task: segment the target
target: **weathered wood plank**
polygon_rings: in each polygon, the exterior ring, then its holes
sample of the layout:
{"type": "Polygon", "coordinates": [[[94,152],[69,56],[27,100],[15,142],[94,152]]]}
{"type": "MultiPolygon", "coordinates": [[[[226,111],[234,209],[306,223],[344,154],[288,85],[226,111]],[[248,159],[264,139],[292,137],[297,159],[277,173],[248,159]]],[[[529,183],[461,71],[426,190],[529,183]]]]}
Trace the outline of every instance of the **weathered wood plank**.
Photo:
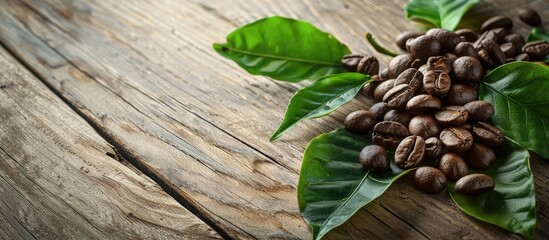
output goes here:
{"type": "MultiPolygon", "coordinates": [[[[279,141],[270,144],[268,137],[282,118],[286,102],[296,88],[304,84],[282,84],[260,77],[250,76],[230,62],[218,56],[210,47],[213,42],[222,41],[225,35],[236,27],[259,18],[276,14],[308,20],[347,43],[357,52],[373,52],[362,39],[365,31],[373,32],[383,42],[390,42],[398,32],[414,27],[403,19],[403,1],[286,1],[187,1],[183,3],[167,1],[97,2],[77,1],[66,3],[55,1],[25,1],[24,5],[4,0],[5,10],[0,9],[0,40],[5,45],[70,102],[136,164],[151,171],[158,181],[168,183],[188,205],[232,237],[287,238],[308,238],[307,227],[298,215],[295,190],[301,155],[308,140],[320,133],[338,127],[346,113],[369,105],[368,99],[360,98],[327,118],[302,123],[279,141]]],[[[328,237],[336,239],[345,236],[383,238],[409,237],[418,238],[473,238],[482,239],[511,237],[507,232],[464,216],[445,194],[430,196],[418,192],[406,181],[397,184],[385,194],[328,237]],[[422,212],[419,220],[416,214],[419,208],[422,212]]],[[[477,13],[502,12],[525,3],[518,1],[499,7],[486,2],[477,13]]],[[[538,207],[546,210],[548,203],[547,192],[538,191],[538,207]]],[[[539,180],[548,171],[540,166],[541,174],[536,174],[536,181],[547,187],[547,181],[539,180]]],[[[540,211],[540,226],[547,226],[546,213],[540,211]]],[[[530,2],[541,9],[545,2],[530,2]]],[[[537,234],[542,237],[546,228],[540,227],[537,234]]]]}
{"type": "Polygon", "coordinates": [[[0,46],[0,223],[0,239],[60,239],[75,238],[82,239],[143,238],[147,239],[184,238],[217,239],[221,237],[205,223],[183,207],[164,191],[153,181],[139,172],[125,166],[117,160],[112,147],[103,139],[81,118],[43,84],[26,70],[0,46]]]}

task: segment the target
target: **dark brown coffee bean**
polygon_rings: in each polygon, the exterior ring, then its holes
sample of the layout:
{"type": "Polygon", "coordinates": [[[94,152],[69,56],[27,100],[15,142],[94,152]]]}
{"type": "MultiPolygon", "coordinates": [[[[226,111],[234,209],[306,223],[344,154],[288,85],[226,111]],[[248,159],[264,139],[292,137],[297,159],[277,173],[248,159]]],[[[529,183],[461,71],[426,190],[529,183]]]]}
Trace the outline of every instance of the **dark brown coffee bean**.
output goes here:
{"type": "Polygon", "coordinates": [[[379,102],[374,104],[370,107],[369,111],[373,113],[375,117],[376,121],[383,121],[384,115],[390,110],[385,102],[379,102]]]}
{"type": "Polygon", "coordinates": [[[458,44],[457,44],[455,49],[454,52],[458,57],[467,56],[473,57],[474,58],[478,58],[477,50],[475,48],[472,43],[468,42],[462,42],[458,44]]]}
{"type": "Polygon", "coordinates": [[[366,110],[360,110],[352,112],[345,118],[344,124],[345,128],[352,132],[361,133],[366,133],[373,129],[374,124],[376,123],[375,119],[375,115],[371,112],[366,110]]]}
{"type": "Polygon", "coordinates": [[[495,188],[495,181],[489,176],[484,174],[477,173],[471,174],[463,177],[459,179],[456,183],[455,187],[455,191],[458,193],[470,195],[475,195],[485,193],[491,191],[495,188]]]}
{"type": "Polygon", "coordinates": [[[440,134],[440,139],[445,147],[450,151],[457,153],[462,153],[470,149],[473,143],[473,137],[470,132],[465,129],[461,127],[451,127],[443,130],[440,134]]]}
{"type": "Polygon", "coordinates": [[[427,64],[428,70],[438,70],[442,71],[446,73],[449,73],[452,67],[449,61],[449,60],[442,56],[433,56],[428,59],[427,64]]]}
{"type": "Polygon", "coordinates": [[[481,45],[482,42],[487,41],[492,41],[496,43],[498,42],[498,39],[496,33],[492,31],[486,31],[488,32],[484,32],[473,44],[473,45],[477,51],[480,49],[481,45]]]}
{"type": "Polygon", "coordinates": [[[477,122],[477,123],[473,125],[473,136],[475,137],[475,141],[478,141],[490,147],[495,147],[503,143],[504,139],[504,135],[502,131],[498,128],[488,123],[484,122],[477,122]]]}
{"type": "Polygon", "coordinates": [[[462,127],[468,131],[471,132],[473,131],[473,127],[472,124],[468,123],[465,124],[460,127],[462,127]]]}
{"type": "Polygon", "coordinates": [[[413,68],[417,69],[423,65],[427,63],[426,62],[425,60],[418,59],[414,59],[411,64],[411,68],[413,68]]]}
{"type": "Polygon", "coordinates": [[[546,57],[549,53],[549,44],[547,41],[543,40],[538,40],[540,41],[536,41],[530,42],[523,46],[522,51],[522,52],[527,53],[532,60],[540,60],[546,57]]]}
{"type": "Polygon", "coordinates": [[[459,84],[453,84],[447,94],[443,100],[443,102],[447,105],[463,105],[467,103],[472,101],[477,100],[478,95],[478,91],[472,86],[459,84]]]}
{"type": "Polygon", "coordinates": [[[537,26],[541,25],[541,18],[539,14],[535,11],[533,9],[527,8],[522,8],[518,10],[518,14],[520,19],[521,20],[525,23],[531,26],[537,26]]]}
{"type": "Polygon", "coordinates": [[[470,29],[458,29],[460,30],[456,30],[455,33],[467,42],[475,42],[478,38],[478,36],[476,32],[470,29]]]}
{"type": "Polygon", "coordinates": [[[406,84],[400,84],[394,87],[385,94],[383,98],[383,102],[386,102],[388,107],[394,109],[401,109],[405,107],[407,102],[413,97],[415,91],[414,90],[410,85],[406,84]]]}
{"type": "Polygon", "coordinates": [[[517,53],[521,51],[522,48],[525,44],[526,43],[524,37],[519,34],[515,33],[513,33],[506,35],[504,38],[504,42],[513,44],[517,53]]]}
{"type": "Polygon", "coordinates": [[[389,110],[385,115],[383,119],[385,121],[393,121],[398,122],[404,125],[404,126],[408,126],[409,123],[413,116],[409,113],[405,111],[393,110],[389,110]]]}
{"type": "Polygon", "coordinates": [[[524,53],[520,54],[515,57],[516,61],[529,61],[530,59],[528,54],[524,53]]]}
{"type": "Polygon", "coordinates": [[[377,59],[373,56],[366,56],[360,60],[357,66],[357,72],[372,76],[373,75],[377,75],[379,72],[379,63],[377,59]]]}
{"type": "Polygon", "coordinates": [[[499,28],[504,28],[508,30],[512,29],[513,25],[513,24],[512,20],[508,17],[500,15],[489,18],[481,25],[481,31],[483,32],[494,29],[499,28]]]}
{"type": "Polygon", "coordinates": [[[374,127],[372,137],[374,143],[383,147],[388,150],[395,150],[398,146],[398,145],[403,139],[409,135],[408,129],[400,123],[391,121],[384,121],[377,123],[374,127]]]}
{"type": "Polygon", "coordinates": [[[441,105],[441,101],[437,98],[433,96],[426,94],[423,94],[412,97],[407,103],[406,106],[406,110],[414,114],[430,113],[438,111],[439,108],[440,110],[441,105]]]}
{"type": "Polygon", "coordinates": [[[444,107],[439,111],[435,114],[435,118],[440,125],[445,127],[452,126],[460,126],[464,124],[465,124],[468,119],[469,114],[465,107],[461,106],[447,106],[445,107],[444,107]]]}
{"type": "Polygon", "coordinates": [[[512,58],[516,56],[517,52],[513,43],[505,43],[500,45],[500,48],[504,54],[505,54],[506,58],[512,58]]]}
{"type": "Polygon", "coordinates": [[[424,35],[413,39],[409,39],[406,43],[406,46],[409,53],[416,58],[423,60],[427,60],[429,57],[438,55],[441,51],[441,45],[438,39],[432,36],[424,35]]]}
{"type": "Polygon", "coordinates": [[[435,37],[439,41],[441,46],[441,50],[444,52],[451,52],[460,41],[459,35],[451,31],[445,29],[439,28],[432,28],[427,31],[425,35],[435,37]]]}
{"type": "Polygon", "coordinates": [[[458,58],[455,54],[451,53],[446,53],[442,55],[447,59],[448,59],[449,64],[452,65],[454,61],[458,58]]]}
{"type": "Polygon", "coordinates": [[[487,64],[492,67],[496,67],[505,63],[506,62],[506,58],[504,53],[503,52],[496,43],[490,40],[489,40],[481,42],[481,44],[480,48],[478,51],[479,59],[483,62],[487,64]]]}
{"type": "Polygon", "coordinates": [[[433,167],[424,166],[426,167],[421,167],[416,170],[414,174],[414,183],[416,187],[425,192],[434,194],[442,192],[446,188],[447,180],[444,174],[439,170],[433,167]]]}
{"type": "Polygon", "coordinates": [[[419,115],[412,118],[408,126],[408,129],[410,134],[420,136],[426,139],[430,137],[436,137],[438,136],[440,132],[440,128],[436,121],[435,120],[431,115],[419,115]]]}
{"type": "Polygon", "coordinates": [[[426,72],[427,74],[428,68],[427,64],[422,64],[424,65],[420,66],[420,68],[418,68],[418,72],[419,70],[425,77],[426,72]]]}
{"type": "Polygon", "coordinates": [[[378,102],[380,102],[382,101],[384,96],[387,92],[393,88],[394,83],[395,79],[390,79],[385,81],[384,81],[377,86],[374,91],[374,100],[378,102]]]}
{"type": "Polygon", "coordinates": [[[458,82],[469,83],[473,83],[478,82],[482,79],[483,71],[482,64],[476,59],[472,57],[468,56],[465,56],[457,58],[453,65],[453,70],[455,78],[458,82]]]}
{"type": "Polygon", "coordinates": [[[344,68],[348,71],[352,72],[356,72],[357,71],[357,67],[360,61],[360,60],[364,58],[364,56],[360,54],[346,54],[342,59],[342,64],[344,68]]]}
{"type": "Polygon", "coordinates": [[[436,137],[430,137],[425,140],[425,154],[424,159],[427,161],[432,161],[440,157],[443,151],[443,149],[442,142],[436,137]]]}
{"type": "Polygon", "coordinates": [[[394,78],[398,77],[398,75],[407,69],[411,67],[411,65],[415,58],[411,56],[413,55],[407,54],[403,54],[395,57],[389,62],[388,69],[388,73],[390,78],[394,78]]]}
{"type": "Polygon", "coordinates": [[[416,92],[423,86],[423,75],[421,72],[414,68],[409,68],[401,73],[396,79],[394,83],[394,87],[395,86],[402,84],[406,84],[410,85],[411,88],[412,86],[413,91],[416,92]]]}
{"type": "Polygon", "coordinates": [[[425,149],[425,141],[423,137],[417,136],[409,136],[404,139],[401,142],[398,146],[395,152],[395,163],[399,168],[404,169],[414,168],[420,165],[424,157],[425,149]]]}
{"type": "Polygon", "coordinates": [[[361,93],[364,95],[368,96],[372,98],[374,97],[374,92],[377,87],[381,82],[377,82],[373,81],[372,82],[365,84],[362,89],[361,93]]]}
{"type": "Polygon", "coordinates": [[[359,160],[361,164],[363,169],[367,170],[371,170],[374,172],[379,173],[388,171],[390,168],[390,161],[388,157],[387,151],[382,147],[377,145],[371,145],[364,147],[361,151],[359,155],[359,160]]]}
{"type": "Polygon", "coordinates": [[[389,79],[389,71],[388,67],[380,71],[379,76],[383,79],[389,79]]]}
{"type": "Polygon", "coordinates": [[[433,71],[430,70],[424,75],[423,84],[426,91],[431,95],[439,97],[446,95],[450,89],[451,85],[451,81],[449,76],[448,74],[444,72],[439,70],[433,71]]]}
{"type": "Polygon", "coordinates": [[[472,144],[470,149],[464,153],[464,157],[469,167],[476,169],[483,170],[487,169],[496,161],[496,157],[495,153],[492,148],[476,142],[472,144]]]}
{"type": "Polygon", "coordinates": [[[489,31],[494,32],[497,38],[497,42],[495,43],[503,43],[504,41],[504,37],[510,32],[506,29],[502,28],[495,28],[497,29],[493,29],[489,31]]]}
{"type": "Polygon", "coordinates": [[[410,30],[411,31],[406,31],[399,34],[396,38],[396,43],[398,47],[405,51],[407,51],[406,46],[406,41],[409,39],[411,39],[424,35],[424,33],[418,31],[410,30]]]}
{"type": "Polygon", "coordinates": [[[448,180],[449,179],[455,181],[468,174],[468,167],[466,163],[463,159],[463,158],[458,155],[454,153],[445,153],[441,158],[439,164],[439,169],[444,173],[448,180]]]}
{"type": "Polygon", "coordinates": [[[480,101],[473,101],[466,104],[463,106],[466,108],[469,113],[469,117],[478,121],[489,121],[490,118],[494,115],[495,111],[495,110],[492,104],[486,101],[482,101],[478,100],[480,101]]]}

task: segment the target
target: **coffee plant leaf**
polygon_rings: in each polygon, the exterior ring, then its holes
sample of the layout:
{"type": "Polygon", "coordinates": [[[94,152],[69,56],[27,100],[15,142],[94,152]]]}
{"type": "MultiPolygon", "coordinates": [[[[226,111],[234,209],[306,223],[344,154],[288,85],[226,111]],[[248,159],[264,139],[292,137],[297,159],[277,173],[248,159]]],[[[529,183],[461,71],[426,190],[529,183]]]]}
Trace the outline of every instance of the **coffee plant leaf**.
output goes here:
{"type": "Polygon", "coordinates": [[[405,9],[407,18],[413,20],[430,23],[436,27],[442,28],[453,31],[458,25],[465,13],[481,1],[479,0],[410,0],[407,4],[405,9]]]}

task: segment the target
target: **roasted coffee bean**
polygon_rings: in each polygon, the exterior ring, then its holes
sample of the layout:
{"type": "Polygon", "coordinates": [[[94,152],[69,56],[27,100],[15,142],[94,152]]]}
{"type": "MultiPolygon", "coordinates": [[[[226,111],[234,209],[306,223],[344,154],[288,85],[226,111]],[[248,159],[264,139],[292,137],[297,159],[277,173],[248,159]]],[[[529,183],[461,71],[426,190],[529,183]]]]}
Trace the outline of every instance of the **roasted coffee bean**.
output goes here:
{"type": "Polygon", "coordinates": [[[427,64],[424,64],[418,68],[418,72],[419,70],[425,77],[426,72],[427,74],[428,68],[427,64]]]}
{"type": "Polygon", "coordinates": [[[364,56],[360,54],[346,54],[342,59],[342,64],[344,68],[348,71],[352,72],[356,72],[357,71],[357,67],[360,61],[360,60],[364,58],[364,56]]]}
{"type": "Polygon", "coordinates": [[[504,37],[510,32],[507,29],[503,28],[495,28],[497,29],[493,29],[489,31],[494,32],[497,38],[497,42],[495,43],[503,43],[504,41],[504,37]]]}
{"type": "Polygon", "coordinates": [[[530,59],[528,54],[524,53],[520,54],[515,57],[516,61],[529,61],[530,59]]]}
{"type": "Polygon", "coordinates": [[[481,31],[483,32],[494,29],[499,28],[504,28],[508,30],[512,29],[513,25],[513,24],[512,20],[508,17],[499,15],[490,18],[485,21],[481,26],[481,31]]]}
{"type": "Polygon", "coordinates": [[[406,43],[406,47],[409,53],[416,58],[423,60],[427,60],[429,57],[438,55],[441,51],[441,45],[439,41],[435,36],[424,35],[413,39],[409,39],[406,43]]]}
{"type": "Polygon", "coordinates": [[[411,56],[413,55],[407,54],[403,54],[395,57],[389,62],[388,69],[388,73],[390,78],[394,78],[398,77],[398,75],[407,69],[411,67],[411,65],[415,58],[411,56]]]}
{"type": "Polygon", "coordinates": [[[500,48],[504,54],[505,54],[506,58],[512,58],[516,56],[517,52],[515,47],[513,43],[505,43],[500,45],[500,48]]]}
{"type": "Polygon", "coordinates": [[[539,14],[535,11],[529,8],[522,8],[518,10],[518,14],[520,19],[521,20],[525,23],[531,26],[537,26],[541,25],[541,19],[539,14]]]}
{"type": "Polygon", "coordinates": [[[470,149],[473,144],[473,137],[470,132],[465,129],[461,127],[451,127],[445,129],[441,132],[439,137],[443,144],[449,151],[457,153],[462,153],[470,149]]]}
{"type": "Polygon", "coordinates": [[[478,58],[478,54],[476,49],[475,48],[472,43],[468,42],[460,42],[460,43],[456,45],[454,52],[458,57],[467,56],[469,56],[474,58],[478,58]]]}
{"type": "Polygon", "coordinates": [[[441,97],[447,94],[450,89],[451,85],[451,81],[449,75],[443,71],[437,70],[434,71],[430,70],[424,75],[423,84],[425,89],[429,94],[434,96],[441,97]]]}
{"type": "Polygon", "coordinates": [[[425,149],[425,141],[423,137],[417,136],[408,136],[400,142],[395,152],[395,162],[398,167],[402,169],[407,169],[416,167],[420,165],[424,157],[425,149]]]}
{"type": "Polygon", "coordinates": [[[433,167],[424,166],[417,169],[414,174],[414,183],[416,187],[425,192],[434,194],[442,192],[446,188],[447,180],[444,174],[440,170],[433,167]]]}
{"type": "Polygon", "coordinates": [[[374,127],[372,137],[374,143],[383,147],[388,150],[395,150],[398,146],[398,145],[403,139],[409,135],[408,129],[400,123],[391,121],[384,121],[377,123],[374,127]]]}
{"type": "Polygon", "coordinates": [[[406,31],[399,34],[396,38],[396,43],[398,47],[405,51],[407,51],[406,46],[406,41],[409,39],[411,39],[424,35],[424,33],[418,31],[410,30],[411,31],[406,31]]]}
{"type": "Polygon", "coordinates": [[[498,42],[498,39],[496,33],[492,31],[486,31],[488,32],[484,32],[473,44],[473,45],[477,51],[480,49],[481,45],[482,42],[490,40],[496,43],[498,42]]]}
{"type": "Polygon", "coordinates": [[[481,42],[480,47],[478,51],[479,59],[483,62],[487,64],[492,67],[496,67],[505,63],[506,62],[506,58],[504,53],[503,52],[496,43],[490,40],[485,41],[481,42]]]}
{"type": "Polygon", "coordinates": [[[496,157],[495,153],[491,148],[479,143],[474,142],[470,149],[464,153],[464,157],[469,167],[476,169],[483,170],[487,169],[496,161],[496,157]]]}
{"type": "Polygon", "coordinates": [[[475,42],[478,38],[478,36],[476,32],[470,29],[460,29],[455,31],[456,34],[461,37],[462,40],[465,40],[465,42],[475,42]]]}
{"type": "Polygon", "coordinates": [[[549,53],[549,44],[547,41],[543,40],[538,40],[540,41],[536,41],[530,42],[524,45],[522,49],[522,52],[527,53],[532,60],[540,60],[547,56],[549,53]]]}
{"type": "Polygon", "coordinates": [[[344,124],[345,128],[352,132],[361,133],[366,133],[373,129],[374,124],[376,123],[375,119],[375,115],[371,112],[366,110],[360,110],[352,112],[348,115],[347,116],[344,122],[344,124]]]}
{"type": "Polygon", "coordinates": [[[377,145],[371,145],[364,147],[361,151],[359,155],[359,160],[361,164],[363,169],[367,170],[371,170],[374,172],[379,173],[388,171],[390,168],[390,161],[388,157],[387,151],[382,147],[377,145]]]}
{"type": "Polygon", "coordinates": [[[415,68],[409,68],[401,73],[396,79],[394,83],[394,87],[395,86],[402,84],[409,84],[412,88],[414,92],[417,92],[422,86],[423,88],[423,74],[415,68]]]}
{"type": "Polygon", "coordinates": [[[383,79],[389,79],[389,71],[388,67],[380,71],[379,76],[383,79]]]}
{"type": "Polygon", "coordinates": [[[408,126],[408,129],[410,134],[420,136],[426,139],[430,137],[436,137],[438,136],[440,132],[440,128],[436,121],[435,120],[431,115],[419,115],[412,118],[408,126]]]}
{"type": "Polygon", "coordinates": [[[443,102],[447,105],[463,105],[467,103],[472,101],[477,100],[478,95],[478,91],[473,86],[458,84],[453,84],[447,94],[443,100],[443,102]]]}
{"type": "Polygon", "coordinates": [[[370,107],[369,111],[373,113],[375,117],[376,121],[383,121],[384,115],[390,110],[385,102],[379,102],[374,104],[370,107]]]}
{"type": "Polygon", "coordinates": [[[495,188],[495,181],[489,176],[484,174],[476,173],[475,174],[471,174],[463,177],[459,179],[456,183],[455,187],[455,191],[458,193],[470,195],[475,195],[491,191],[495,188]]]}
{"type": "Polygon", "coordinates": [[[446,178],[455,181],[468,174],[468,167],[466,163],[463,159],[463,158],[458,155],[454,153],[445,153],[441,158],[439,164],[439,169],[445,174],[446,178]]]}
{"type": "Polygon", "coordinates": [[[437,98],[433,96],[426,94],[422,94],[413,97],[407,102],[406,106],[406,110],[414,114],[430,113],[435,112],[439,110],[441,106],[441,101],[437,98]]]}
{"type": "Polygon", "coordinates": [[[362,94],[373,98],[374,96],[374,92],[377,87],[381,82],[372,81],[372,82],[365,84],[362,89],[362,94]]]}
{"type": "Polygon", "coordinates": [[[506,61],[506,63],[514,62],[517,60],[514,58],[507,58],[506,61]]]}
{"type": "Polygon", "coordinates": [[[455,47],[460,41],[459,35],[451,31],[445,29],[439,28],[432,28],[427,31],[425,35],[430,36],[432,36],[439,40],[441,46],[441,50],[444,52],[448,52],[453,50],[455,47]]]}
{"type": "Polygon", "coordinates": [[[446,53],[442,55],[447,59],[449,60],[447,61],[451,64],[449,65],[452,65],[454,61],[458,58],[455,54],[451,53],[446,53]]]}
{"type": "Polygon", "coordinates": [[[427,161],[431,161],[436,159],[440,157],[442,153],[443,148],[442,143],[437,137],[430,137],[425,140],[425,154],[424,159],[427,161]]]}
{"type": "Polygon", "coordinates": [[[457,58],[453,65],[453,71],[455,78],[458,82],[469,83],[473,83],[478,82],[482,79],[483,71],[482,64],[476,59],[472,57],[468,56],[465,56],[457,58]]]}
{"type": "Polygon", "coordinates": [[[417,69],[423,65],[427,63],[426,62],[425,60],[418,59],[414,59],[411,64],[411,68],[415,68],[417,69]]]}
{"type": "Polygon", "coordinates": [[[393,110],[389,110],[385,115],[383,119],[385,121],[393,121],[398,122],[404,125],[404,126],[408,126],[409,123],[413,116],[409,113],[405,111],[393,110]]]}
{"type": "Polygon", "coordinates": [[[413,96],[415,91],[414,90],[410,85],[406,84],[399,84],[394,87],[385,94],[383,98],[383,102],[386,102],[388,107],[394,109],[400,109],[405,108],[406,104],[413,96]]]}
{"type": "Polygon", "coordinates": [[[473,131],[473,127],[472,124],[468,123],[465,124],[460,127],[462,127],[468,131],[471,132],[473,131]]]}
{"type": "Polygon", "coordinates": [[[374,91],[374,100],[378,102],[380,102],[382,101],[384,96],[387,92],[393,88],[394,83],[395,79],[390,79],[385,81],[384,81],[377,86],[374,91]]]}
{"type": "Polygon", "coordinates": [[[478,100],[480,101],[473,101],[466,104],[464,106],[467,110],[469,113],[469,117],[478,121],[489,121],[490,118],[495,114],[495,110],[492,104],[486,101],[482,101],[478,100]]]}
{"type": "Polygon", "coordinates": [[[379,63],[377,59],[373,56],[366,56],[360,60],[357,66],[357,72],[365,74],[372,76],[373,75],[377,75],[379,72],[379,63]]]}
{"type": "Polygon", "coordinates": [[[446,73],[449,73],[452,67],[448,59],[442,56],[433,56],[428,59],[427,64],[428,70],[440,70],[446,73]]]}
{"type": "Polygon", "coordinates": [[[445,127],[452,126],[460,126],[464,124],[468,119],[469,114],[465,107],[461,106],[448,106],[444,107],[439,111],[435,114],[435,118],[440,125],[445,127]]]}
{"type": "Polygon", "coordinates": [[[519,34],[515,33],[510,33],[504,37],[504,42],[508,43],[512,43],[517,51],[517,52],[521,50],[521,49],[525,44],[526,43],[524,37],[519,34]]]}
{"type": "Polygon", "coordinates": [[[476,142],[477,141],[478,141],[490,147],[495,147],[503,143],[504,139],[504,135],[502,131],[498,128],[488,123],[484,122],[477,122],[477,123],[473,125],[473,132],[472,132],[476,142]]]}

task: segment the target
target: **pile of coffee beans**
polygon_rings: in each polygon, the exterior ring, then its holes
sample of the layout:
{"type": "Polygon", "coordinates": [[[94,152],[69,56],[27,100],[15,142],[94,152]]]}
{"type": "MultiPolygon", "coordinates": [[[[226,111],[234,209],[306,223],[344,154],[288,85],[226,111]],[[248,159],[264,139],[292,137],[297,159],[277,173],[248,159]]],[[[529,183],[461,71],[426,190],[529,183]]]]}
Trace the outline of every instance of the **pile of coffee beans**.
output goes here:
{"type": "MultiPolygon", "coordinates": [[[[493,190],[496,184],[490,176],[478,173],[469,175],[469,168],[480,170],[488,169],[496,160],[496,155],[493,149],[504,141],[504,133],[490,123],[490,119],[495,113],[494,107],[488,102],[478,100],[478,84],[487,72],[507,62],[518,61],[540,60],[549,54],[549,43],[542,41],[526,43],[524,36],[512,32],[513,22],[510,18],[503,16],[495,16],[485,21],[480,28],[481,34],[467,28],[451,31],[437,28],[429,30],[425,33],[412,31],[405,32],[399,35],[396,40],[397,45],[407,53],[394,57],[386,68],[380,71],[380,65],[376,57],[353,54],[344,57],[341,62],[347,70],[370,75],[373,81],[364,87],[363,92],[377,102],[367,110],[360,110],[350,113],[346,118],[344,124],[349,131],[360,133],[372,133],[372,138],[375,145],[366,146],[360,153],[359,160],[364,169],[380,173],[388,171],[390,167],[390,160],[386,151],[394,151],[396,165],[403,169],[417,168],[413,174],[415,186],[428,193],[438,193],[444,190],[448,180],[456,182],[455,192],[466,194],[478,194],[493,190]]],[[[541,21],[538,14],[534,11],[528,9],[519,11],[520,19],[531,25],[539,25],[541,21]]]]}

